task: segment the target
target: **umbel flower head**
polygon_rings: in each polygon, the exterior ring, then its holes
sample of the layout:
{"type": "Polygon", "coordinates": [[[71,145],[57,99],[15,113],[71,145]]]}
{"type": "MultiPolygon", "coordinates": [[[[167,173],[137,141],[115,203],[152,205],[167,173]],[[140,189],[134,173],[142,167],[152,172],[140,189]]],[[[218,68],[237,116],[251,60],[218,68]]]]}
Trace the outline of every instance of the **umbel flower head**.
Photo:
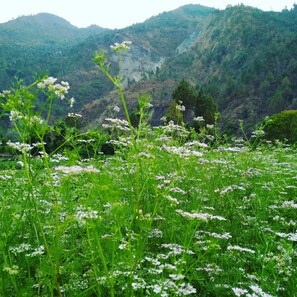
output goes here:
{"type": "Polygon", "coordinates": [[[130,47],[129,46],[133,43],[130,41],[124,41],[121,43],[115,43],[115,44],[110,46],[110,48],[116,52],[118,52],[122,54],[128,50],[129,50],[130,47]]]}
{"type": "Polygon", "coordinates": [[[62,100],[64,99],[66,94],[68,93],[69,87],[69,83],[64,81],[61,81],[61,83],[55,83],[57,79],[53,77],[47,77],[38,83],[37,86],[40,89],[46,89],[46,88],[50,91],[51,91],[62,100]]]}

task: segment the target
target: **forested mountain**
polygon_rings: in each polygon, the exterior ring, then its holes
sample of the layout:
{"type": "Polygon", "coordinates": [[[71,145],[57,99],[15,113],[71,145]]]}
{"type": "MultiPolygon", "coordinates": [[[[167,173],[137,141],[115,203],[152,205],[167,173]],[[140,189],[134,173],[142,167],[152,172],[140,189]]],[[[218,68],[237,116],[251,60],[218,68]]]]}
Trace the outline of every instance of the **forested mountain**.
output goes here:
{"type": "MultiPolygon", "coordinates": [[[[138,94],[146,92],[152,94],[155,111],[154,123],[158,123],[159,118],[164,115],[171,99],[171,94],[182,79],[189,81],[194,87],[203,88],[206,93],[212,95],[218,103],[222,119],[222,126],[230,132],[236,131],[238,119],[243,119],[251,128],[266,115],[286,109],[297,108],[297,21],[297,4],[293,9],[280,12],[267,12],[241,5],[227,8],[221,11],[198,5],[187,5],[175,10],[157,15],[144,22],[119,30],[109,30],[94,26],[84,29],[77,28],[61,18],[48,14],[42,14],[19,18],[4,24],[0,24],[0,89],[6,89],[10,87],[16,76],[29,82],[35,77],[45,73],[68,81],[71,86],[71,96],[75,96],[76,100],[75,110],[83,113],[85,124],[98,120],[108,110],[107,106],[116,104],[117,98],[112,86],[99,72],[92,61],[95,51],[103,48],[110,57],[111,67],[116,74],[117,68],[117,57],[110,49],[110,45],[125,40],[132,41],[131,49],[124,57],[123,71],[125,78],[127,100],[133,105],[138,94]]],[[[57,117],[65,114],[64,105],[58,105],[55,110],[57,117]]]]}
{"type": "Polygon", "coordinates": [[[243,119],[252,125],[266,115],[278,112],[284,109],[297,109],[297,58],[295,54],[297,50],[297,5],[291,11],[285,10],[281,13],[271,12],[265,12],[254,8],[242,6],[230,7],[223,11],[216,11],[208,19],[203,30],[187,51],[165,63],[159,78],[179,80],[183,78],[192,81],[194,85],[200,85],[218,101],[225,126],[232,128],[233,124],[238,119],[243,119]]]}
{"type": "Polygon", "coordinates": [[[27,16],[23,16],[0,25],[0,84],[3,89],[9,87],[16,77],[29,81],[34,77],[45,73],[60,75],[63,73],[64,65],[68,64],[68,56],[69,50],[90,36],[108,31],[109,30],[94,26],[83,29],[79,29],[60,17],[46,13],[36,14],[38,15],[27,16]]]}

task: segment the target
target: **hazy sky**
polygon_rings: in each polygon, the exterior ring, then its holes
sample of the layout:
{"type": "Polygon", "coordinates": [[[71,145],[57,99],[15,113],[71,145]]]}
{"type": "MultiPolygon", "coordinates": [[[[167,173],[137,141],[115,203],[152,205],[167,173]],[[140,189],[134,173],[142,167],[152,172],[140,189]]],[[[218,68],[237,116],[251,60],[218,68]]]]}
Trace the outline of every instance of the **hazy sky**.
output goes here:
{"type": "Polygon", "coordinates": [[[263,10],[269,10],[280,11],[287,6],[288,9],[292,8],[294,4],[297,0],[243,0],[192,0],[2,0],[0,15],[0,23],[2,23],[22,15],[37,14],[35,13],[46,12],[54,14],[64,18],[77,27],[86,27],[92,24],[96,24],[102,27],[114,29],[115,28],[122,28],[137,23],[145,21],[149,17],[156,15],[164,11],[169,11],[177,8],[183,5],[190,4],[199,4],[210,7],[225,9],[228,4],[234,5],[242,3],[250,6],[257,7],[263,10]]]}

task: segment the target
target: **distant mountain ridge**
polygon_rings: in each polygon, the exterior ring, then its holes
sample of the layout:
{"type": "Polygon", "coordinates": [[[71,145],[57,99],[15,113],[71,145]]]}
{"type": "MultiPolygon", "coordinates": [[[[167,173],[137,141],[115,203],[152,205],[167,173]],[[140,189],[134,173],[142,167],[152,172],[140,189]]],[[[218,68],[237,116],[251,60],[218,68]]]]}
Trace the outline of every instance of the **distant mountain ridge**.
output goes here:
{"type": "MultiPolygon", "coordinates": [[[[171,94],[180,80],[185,79],[213,96],[218,101],[224,128],[231,132],[236,130],[238,119],[243,119],[251,128],[266,115],[288,108],[297,108],[297,33],[297,4],[290,10],[285,9],[281,12],[264,12],[258,9],[241,5],[231,6],[221,11],[199,5],[186,5],[172,11],[159,14],[142,23],[136,24],[120,30],[110,30],[94,26],[84,29],[77,28],[61,18],[48,14],[24,17],[0,25],[0,88],[8,88],[15,75],[29,82],[36,74],[47,73],[69,82],[71,86],[71,94],[77,98],[75,110],[83,113],[86,124],[102,121],[108,105],[118,104],[117,96],[112,91],[113,87],[96,69],[92,61],[95,51],[103,48],[110,57],[112,72],[116,73],[118,65],[117,57],[110,49],[110,45],[125,40],[132,41],[131,48],[124,57],[123,72],[125,78],[127,99],[132,109],[138,93],[149,92],[154,99],[155,113],[154,124],[164,114],[171,98],[171,94]]],[[[56,116],[65,114],[64,105],[56,107],[56,116]]]]}
{"type": "Polygon", "coordinates": [[[90,33],[100,33],[109,29],[105,29],[94,25],[87,28],[80,29],[71,24],[71,23],[60,17],[49,13],[39,13],[39,14],[27,16],[23,16],[7,22],[0,25],[0,37],[2,42],[11,42],[12,36],[16,44],[24,43],[29,45],[30,43],[33,44],[53,41],[54,42],[69,42],[80,39],[87,38],[90,33]]]}

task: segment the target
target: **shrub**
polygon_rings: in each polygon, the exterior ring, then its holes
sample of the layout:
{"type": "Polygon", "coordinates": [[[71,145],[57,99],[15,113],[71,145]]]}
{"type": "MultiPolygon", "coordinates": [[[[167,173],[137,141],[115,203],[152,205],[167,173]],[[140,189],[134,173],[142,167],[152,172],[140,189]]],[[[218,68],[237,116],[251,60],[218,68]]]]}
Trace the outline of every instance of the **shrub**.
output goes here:
{"type": "Polygon", "coordinates": [[[297,110],[286,110],[282,112],[277,114],[272,115],[269,122],[267,124],[265,128],[266,138],[268,140],[274,141],[277,139],[283,141],[287,140],[288,143],[296,143],[297,141],[297,110]]]}

